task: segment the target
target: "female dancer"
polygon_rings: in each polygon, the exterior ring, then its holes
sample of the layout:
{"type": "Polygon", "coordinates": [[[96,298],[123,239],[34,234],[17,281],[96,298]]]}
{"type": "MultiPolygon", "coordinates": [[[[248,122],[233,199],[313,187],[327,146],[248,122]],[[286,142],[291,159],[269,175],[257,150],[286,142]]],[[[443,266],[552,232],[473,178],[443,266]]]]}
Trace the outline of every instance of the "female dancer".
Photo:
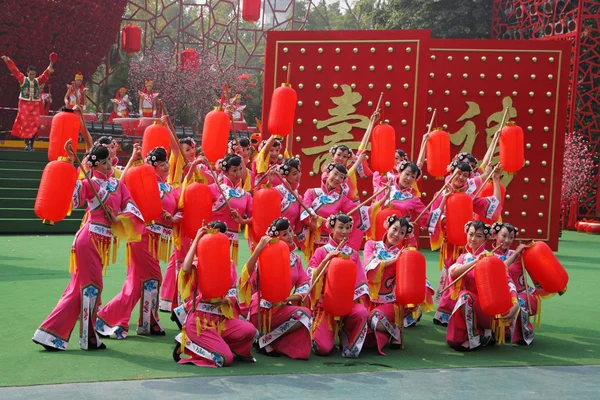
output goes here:
{"type": "MultiPolygon", "coordinates": [[[[455,283],[455,287],[448,290],[458,292],[458,299],[450,317],[446,338],[448,345],[456,350],[463,351],[472,350],[480,346],[485,346],[494,340],[492,332],[492,317],[484,313],[479,302],[474,268],[465,275],[465,276],[455,283]]],[[[465,228],[468,239],[469,247],[476,248],[484,246],[486,241],[491,235],[491,227],[480,220],[468,222],[465,228]]],[[[466,258],[462,256],[448,269],[449,283],[452,283],[469,268],[466,264],[466,258]]],[[[508,279],[514,306],[502,318],[512,320],[518,311],[517,294],[513,283],[508,279]]]]}
{"type": "Polygon", "coordinates": [[[250,142],[248,138],[242,138],[237,141],[233,140],[228,142],[228,154],[236,154],[241,157],[244,168],[242,171],[242,187],[246,192],[251,192],[253,186],[252,181],[252,171],[247,167],[250,163],[250,142]]]}
{"type": "Polygon", "coordinates": [[[267,233],[258,243],[248,262],[243,268],[240,283],[240,300],[250,305],[250,320],[264,335],[259,338],[258,343],[259,350],[262,354],[278,356],[280,354],[284,354],[293,359],[308,359],[311,346],[310,330],[311,326],[311,314],[308,308],[292,304],[300,304],[307,294],[309,286],[309,278],[302,265],[300,257],[295,254],[294,233],[289,221],[285,218],[278,218],[272,222],[267,233]],[[279,304],[272,304],[261,297],[260,306],[261,321],[258,320],[258,302],[256,265],[261,252],[273,238],[278,238],[287,244],[290,250],[290,269],[291,285],[294,290],[293,294],[279,304]]]}
{"type": "MultiPolygon", "coordinates": [[[[407,219],[392,215],[387,219],[385,226],[387,231],[385,235],[380,241],[370,240],[366,243],[364,252],[365,266],[365,271],[370,291],[371,305],[369,319],[370,333],[373,334],[380,354],[385,355],[381,349],[390,341],[390,348],[395,349],[401,348],[399,323],[403,323],[404,327],[415,326],[423,312],[434,311],[432,295],[434,291],[427,279],[424,283],[426,287],[426,300],[414,309],[405,309],[404,315],[400,316],[400,310],[396,302],[396,261],[403,251],[405,238],[413,233],[412,227],[407,219]],[[417,317],[412,316],[414,311],[417,317]]],[[[373,341],[371,337],[368,343],[373,341]]]]}
{"type": "Polygon", "coordinates": [[[384,186],[389,183],[392,184],[396,182],[397,177],[399,174],[399,170],[398,168],[401,162],[408,161],[408,157],[404,151],[400,149],[396,149],[395,153],[395,157],[394,166],[391,170],[384,174],[380,174],[379,172],[375,171],[373,173],[373,190],[376,191],[384,186]]]}
{"type": "Polygon", "coordinates": [[[355,282],[354,303],[352,311],[347,315],[341,318],[341,326],[339,330],[342,357],[355,358],[359,356],[367,334],[367,320],[369,304],[369,289],[362,264],[358,253],[348,246],[343,246],[338,252],[337,248],[342,241],[347,240],[352,230],[353,219],[342,211],[328,217],[327,224],[332,232],[328,243],[316,250],[308,265],[307,273],[311,278],[313,288],[310,294],[313,314],[312,337],[312,349],[315,354],[325,356],[329,354],[334,346],[335,336],[338,331],[338,322],[323,309],[323,290],[327,277],[326,272],[321,276],[321,272],[333,258],[341,254],[348,257],[356,263],[357,269],[355,282]]]}
{"type": "MultiPolygon", "coordinates": [[[[282,165],[284,156],[280,154],[281,152],[281,142],[275,136],[271,136],[268,140],[263,141],[259,147],[259,152],[256,158],[252,163],[252,184],[253,188],[261,182],[264,175],[273,165],[282,165]]],[[[273,177],[273,181],[271,183],[275,186],[281,184],[279,177],[273,177]]]]}
{"type": "MultiPolygon", "coordinates": [[[[230,271],[230,277],[231,289],[220,299],[205,298],[201,292],[195,296],[191,294],[197,291],[199,277],[196,270],[198,261],[195,257],[195,250],[201,237],[212,232],[202,227],[198,232],[186,257],[181,271],[183,275],[180,287],[185,288],[182,297],[186,297],[186,293],[191,295],[185,306],[190,312],[184,319],[182,332],[175,337],[176,344],[173,354],[174,360],[180,364],[191,363],[197,366],[221,367],[230,365],[234,358],[240,361],[255,362],[251,354],[251,349],[256,333],[255,327],[249,322],[239,319],[240,314],[237,301],[237,291],[236,287],[237,277],[235,265],[231,260],[230,271]],[[190,358],[180,358],[183,351],[190,358]]],[[[223,233],[228,229],[222,221],[213,221],[208,224],[208,228],[223,233]]]]}
{"type": "MultiPolygon", "coordinates": [[[[88,166],[92,174],[92,183],[87,180],[78,180],[73,195],[73,208],[77,208],[87,201],[88,207],[86,213],[90,215],[84,218],[84,223],[76,234],[71,251],[70,282],[57,305],[35,333],[32,340],[49,351],[66,350],[71,333],[78,318],[80,318],[79,343],[82,350],[93,350],[106,348],[95,333],[96,315],[103,286],[102,271],[109,263],[111,252],[114,260],[118,243],[115,235],[123,231],[127,240],[139,240],[139,235],[143,229],[143,219],[140,212],[134,204],[126,187],[118,180],[110,177],[113,168],[108,149],[101,145],[96,145],[89,151],[88,166]],[[101,204],[94,195],[93,184],[109,214],[103,212],[101,204]]],[[[69,148],[71,141],[66,142],[65,149],[69,148]]]]}
{"type": "MultiPolygon", "coordinates": [[[[162,280],[162,275],[159,261],[168,262],[173,231],[173,226],[181,223],[181,216],[176,213],[179,194],[171,185],[165,182],[168,178],[169,168],[166,151],[163,147],[158,147],[149,152],[146,158],[146,162],[154,167],[163,207],[163,213],[152,225],[148,224],[140,242],[128,244],[127,276],[121,292],[99,311],[95,329],[103,338],[108,336],[118,339],[125,339],[128,335],[131,312],[141,298],[138,322],[137,335],[165,335],[158,318],[159,291],[162,280]]],[[[134,151],[131,159],[135,162],[141,155],[141,150],[138,145],[134,151]]],[[[128,175],[125,169],[123,176],[128,175]]]]}
{"type": "Polygon", "coordinates": [[[510,334],[513,343],[531,344],[534,338],[534,325],[529,322],[529,316],[538,316],[539,310],[538,305],[541,301],[540,295],[536,292],[535,288],[528,285],[525,279],[521,256],[523,250],[527,248],[527,244],[519,244],[515,250],[510,249],[511,245],[518,233],[518,229],[509,223],[495,222],[491,228],[496,239],[495,246],[502,245],[501,249],[497,251],[494,255],[500,258],[505,264],[508,269],[509,275],[515,285],[517,291],[519,307],[514,320],[510,326],[510,334]]]}

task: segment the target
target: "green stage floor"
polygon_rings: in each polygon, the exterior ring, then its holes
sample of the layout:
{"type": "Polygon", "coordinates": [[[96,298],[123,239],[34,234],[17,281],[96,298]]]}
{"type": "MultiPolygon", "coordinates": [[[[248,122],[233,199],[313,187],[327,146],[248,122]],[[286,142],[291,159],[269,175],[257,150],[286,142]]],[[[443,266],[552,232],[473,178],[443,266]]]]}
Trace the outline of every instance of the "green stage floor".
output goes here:
{"type": "MultiPolygon", "coordinates": [[[[384,357],[367,348],[357,360],[342,359],[338,353],[326,358],[313,356],[307,361],[296,361],[285,358],[271,358],[258,355],[256,364],[235,364],[231,367],[218,369],[178,365],[171,359],[172,343],[177,330],[166,314],[161,314],[167,337],[140,337],[135,334],[135,316],[131,335],[124,341],[107,340],[108,351],[86,352],[79,350],[75,333],[71,338],[69,351],[51,354],[31,342],[31,336],[57,302],[69,279],[68,264],[72,236],[0,236],[0,291],[2,300],[2,344],[0,352],[0,386],[20,386],[77,382],[87,382],[204,376],[268,375],[273,374],[316,374],[362,372],[388,372],[396,370],[460,368],[464,367],[555,366],[600,365],[600,304],[593,296],[600,286],[600,236],[566,232],[561,241],[558,256],[570,275],[569,290],[563,297],[557,296],[543,303],[542,326],[536,333],[534,344],[529,347],[506,345],[486,348],[470,353],[459,353],[448,348],[444,341],[444,329],[433,325],[431,315],[425,315],[418,327],[406,330],[406,348],[402,351],[388,351],[388,356],[384,357]]],[[[120,290],[125,277],[124,250],[122,246],[117,265],[110,266],[105,277],[103,297],[106,303],[120,290]]],[[[424,252],[428,261],[428,277],[435,283],[439,275],[436,253],[424,252]]],[[[240,248],[240,260],[248,259],[248,248],[240,248]]]]}

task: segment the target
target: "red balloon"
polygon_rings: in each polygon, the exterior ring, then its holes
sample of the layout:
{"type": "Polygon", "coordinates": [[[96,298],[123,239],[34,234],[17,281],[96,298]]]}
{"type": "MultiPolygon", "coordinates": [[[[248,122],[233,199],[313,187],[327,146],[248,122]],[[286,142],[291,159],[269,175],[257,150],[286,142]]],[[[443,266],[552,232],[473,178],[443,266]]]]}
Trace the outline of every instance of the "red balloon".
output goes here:
{"type": "Polygon", "coordinates": [[[188,186],[183,193],[184,199],[184,216],[182,224],[183,231],[186,237],[193,239],[196,235],[198,230],[205,224],[208,224],[212,219],[212,194],[207,184],[196,182],[188,186]]]}
{"type": "Polygon", "coordinates": [[[292,130],[294,122],[294,118],[297,101],[297,95],[294,89],[291,86],[285,83],[273,92],[272,96],[268,121],[268,131],[273,135],[278,135],[284,137],[288,135],[292,130]]]}
{"type": "Polygon", "coordinates": [[[451,159],[450,150],[450,139],[448,133],[440,129],[436,129],[431,132],[426,145],[426,160],[428,173],[435,177],[443,177],[447,172],[447,167],[450,163],[451,159]]]}
{"type": "Polygon", "coordinates": [[[202,296],[210,298],[220,298],[226,294],[231,287],[231,275],[230,242],[226,235],[217,230],[213,230],[203,236],[198,242],[196,250],[196,254],[198,259],[198,287],[202,296]]]}
{"type": "Polygon", "coordinates": [[[216,108],[207,114],[204,121],[202,136],[202,149],[210,163],[214,163],[226,156],[227,151],[227,145],[230,127],[230,117],[224,112],[222,108],[216,108]]]}
{"type": "Polygon", "coordinates": [[[543,290],[549,293],[561,293],[566,290],[569,277],[567,272],[558,260],[552,251],[545,242],[535,242],[532,247],[524,250],[523,255],[524,266],[531,276],[531,278],[542,286],[543,290]]]}
{"type": "Polygon", "coordinates": [[[242,11],[242,16],[243,20],[249,23],[253,23],[259,20],[260,16],[261,6],[261,0],[243,0],[242,11]]]}
{"type": "Polygon", "coordinates": [[[126,176],[126,185],[133,199],[143,216],[146,223],[149,223],[159,217],[162,213],[163,209],[155,171],[151,165],[147,164],[140,164],[130,168],[126,176]]]}
{"type": "MultiPolygon", "coordinates": [[[[492,182],[488,182],[483,188],[477,197],[483,198],[487,197],[492,196],[494,191],[492,182]]],[[[490,225],[496,222],[483,217],[478,214],[475,214],[475,220],[481,220],[490,225]]],[[[501,199],[501,203],[502,207],[504,205],[505,195],[506,191],[504,186],[500,183],[501,199]]]]}
{"type": "Polygon", "coordinates": [[[396,263],[396,300],[398,304],[415,306],[421,303],[425,300],[426,290],[426,260],[423,254],[415,250],[409,250],[401,254],[396,263]]]}
{"type": "Polygon", "coordinates": [[[48,157],[49,161],[54,161],[61,157],[69,157],[64,147],[64,146],[68,139],[72,139],[72,146],[76,152],[80,127],[80,119],[78,115],[73,112],[58,112],[52,119],[51,129],[49,139],[48,157]]]}
{"type": "Polygon", "coordinates": [[[327,271],[323,299],[323,308],[328,314],[334,317],[339,317],[344,316],[350,313],[354,305],[354,293],[357,270],[357,264],[349,258],[341,257],[332,258],[327,271]]]}
{"type": "Polygon", "coordinates": [[[72,198],[73,192],[77,181],[78,175],[77,171],[70,161],[59,159],[59,160],[49,162],[44,169],[40,183],[34,207],[34,211],[37,216],[43,220],[43,223],[53,225],[53,223],[64,219],[71,208],[72,198]]]}
{"type": "Polygon", "coordinates": [[[288,245],[281,240],[275,239],[268,244],[259,255],[259,273],[261,296],[266,300],[272,303],[278,303],[290,296],[291,289],[290,264],[290,251],[288,245]]]}
{"type": "Polygon", "coordinates": [[[122,30],[122,39],[121,46],[123,50],[127,53],[131,55],[140,51],[141,47],[141,40],[142,32],[141,28],[135,25],[125,25],[122,30]]]}
{"type": "Polygon", "coordinates": [[[384,174],[391,170],[394,166],[395,160],[395,151],[396,147],[395,142],[395,130],[391,125],[383,123],[376,126],[373,130],[371,140],[371,158],[372,168],[382,174],[384,174]]]}
{"type": "Polygon", "coordinates": [[[518,171],[524,166],[524,136],[522,128],[516,125],[511,120],[502,130],[499,142],[500,152],[500,163],[505,171],[513,173],[518,171]]]}
{"type": "Polygon", "coordinates": [[[449,196],[446,203],[446,237],[448,242],[456,246],[465,246],[467,242],[467,236],[464,230],[465,224],[473,219],[473,204],[471,198],[466,193],[458,192],[459,193],[454,193],[449,196]]]}
{"type": "Polygon", "coordinates": [[[493,316],[506,313],[513,306],[512,298],[508,284],[508,279],[505,266],[502,260],[494,256],[490,256],[478,261],[475,268],[475,276],[477,291],[481,308],[487,315],[493,316]]]}
{"type": "Polygon", "coordinates": [[[171,138],[170,133],[167,127],[160,122],[154,122],[153,124],[148,126],[144,131],[142,141],[142,156],[145,158],[149,152],[158,147],[163,147],[166,151],[168,156],[170,149],[170,142],[171,138]]]}
{"type": "Polygon", "coordinates": [[[255,241],[258,242],[262,236],[266,235],[268,229],[271,223],[276,219],[281,217],[281,209],[279,205],[281,202],[281,197],[278,191],[269,185],[264,185],[263,187],[255,191],[253,199],[252,230],[253,236],[255,241]]]}

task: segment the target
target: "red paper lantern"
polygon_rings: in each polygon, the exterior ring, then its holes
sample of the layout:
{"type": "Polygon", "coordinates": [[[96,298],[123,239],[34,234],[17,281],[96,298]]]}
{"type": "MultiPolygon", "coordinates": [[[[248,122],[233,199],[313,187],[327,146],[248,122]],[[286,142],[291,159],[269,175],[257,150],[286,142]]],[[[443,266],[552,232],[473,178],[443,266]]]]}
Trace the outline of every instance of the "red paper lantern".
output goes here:
{"type": "Polygon", "coordinates": [[[500,152],[500,163],[505,171],[513,173],[518,171],[524,166],[524,136],[522,128],[516,125],[511,121],[502,129],[499,142],[500,152]]]}
{"type": "Polygon", "coordinates": [[[139,164],[132,167],[127,173],[126,184],[133,199],[143,216],[146,223],[149,223],[159,217],[162,213],[163,209],[155,171],[151,165],[147,164],[139,164]]]}
{"type": "Polygon", "coordinates": [[[379,211],[376,216],[375,225],[375,237],[371,239],[378,241],[383,239],[387,231],[385,224],[388,218],[393,215],[400,216],[400,211],[392,207],[388,208],[384,208],[379,211]]]}
{"type": "Polygon", "coordinates": [[[266,300],[272,303],[278,303],[290,296],[291,288],[290,265],[290,251],[288,245],[282,241],[275,239],[268,244],[262,251],[259,256],[259,273],[261,296],[266,300]]]}
{"type": "Polygon", "coordinates": [[[508,284],[508,280],[505,266],[502,260],[494,256],[490,256],[478,261],[475,270],[475,276],[477,291],[481,308],[485,314],[492,316],[504,314],[512,308],[512,298],[508,284]]]}
{"type": "Polygon", "coordinates": [[[465,246],[467,242],[467,236],[464,229],[465,224],[473,219],[473,206],[471,198],[465,193],[460,192],[458,193],[454,193],[449,196],[446,203],[446,237],[448,242],[456,246],[465,246]]]}
{"type": "Polygon", "coordinates": [[[203,223],[207,224],[212,221],[212,194],[207,184],[196,182],[188,186],[183,193],[184,199],[184,216],[182,224],[183,231],[186,237],[193,239],[196,235],[198,230],[203,226],[203,223]]]}
{"type": "Polygon", "coordinates": [[[70,160],[62,157],[57,160],[49,162],[44,169],[40,183],[34,207],[35,214],[40,218],[44,224],[52,225],[56,222],[64,219],[71,208],[72,197],[78,176],[76,168],[71,164],[70,160]]]}
{"type": "Polygon", "coordinates": [[[568,274],[551,250],[545,242],[535,242],[532,247],[524,250],[523,255],[524,266],[531,276],[531,278],[542,286],[543,290],[549,293],[562,293],[566,290],[568,281],[568,274]]]}
{"type": "Polygon", "coordinates": [[[226,294],[231,287],[231,273],[230,242],[226,235],[216,230],[211,230],[199,239],[196,250],[198,262],[198,287],[203,297],[214,298],[220,298],[226,294]]]}
{"type": "Polygon", "coordinates": [[[395,138],[396,134],[394,129],[390,124],[383,123],[376,126],[373,130],[371,140],[371,163],[372,169],[384,175],[394,167],[395,159],[395,148],[396,150],[395,138]]]}
{"type": "Polygon", "coordinates": [[[328,314],[334,317],[339,317],[344,316],[350,313],[354,305],[354,293],[357,270],[356,263],[349,258],[341,256],[332,259],[327,270],[323,299],[323,308],[328,314]]]}
{"type": "Polygon", "coordinates": [[[280,206],[281,201],[281,197],[278,191],[269,185],[265,185],[256,191],[253,198],[252,231],[255,242],[258,242],[262,236],[266,235],[268,229],[271,223],[276,219],[281,217],[281,210],[280,206]]]}
{"type": "Polygon", "coordinates": [[[294,89],[289,84],[283,83],[279,88],[275,89],[272,95],[270,110],[268,120],[268,131],[273,135],[278,135],[284,137],[288,135],[292,131],[297,100],[297,95],[294,89]]]}
{"type": "Polygon", "coordinates": [[[427,169],[430,175],[440,178],[444,176],[447,172],[447,166],[451,163],[450,146],[450,139],[448,133],[440,129],[436,129],[431,132],[426,145],[426,157],[427,169]]]}
{"type": "Polygon", "coordinates": [[[421,303],[425,300],[426,292],[426,260],[423,254],[415,250],[410,250],[401,254],[396,263],[396,300],[398,304],[415,306],[421,303]]]}
{"type": "Polygon", "coordinates": [[[249,23],[254,23],[259,20],[260,16],[261,6],[261,0],[243,0],[242,11],[242,16],[243,20],[249,23]]]}
{"type": "Polygon", "coordinates": [[[125,25],[122,30],[122,39],[121,46],[123,50],[131,56],[140,51],[141,47],[141,40],[142,32],[141,28],[135,25],[125,25]]]}
{"type": "Polygon", "coordinates": [[[182,71],[190,70],[197,71],[199,66],[200,61],[198,52],[194,49],[184,49],[180,54],[180,63],[182,71]]]}
{"type": "Polygon", "coordinates": [[[202,149],[210,163],[214,163],[225,156],[227,152],[227,145],[230,127],[230,117],[224,112],[222,108],[218,107],[208,113],[205,118],[203,127],[202,138],[202,149]]]}
{"type": "Polygon", "coordinates": [[[154,122],[153,124],[148,126],[144,131],[142,141],[142,156],[145,158],[149,152],[158,147],[163,147],[166,151],[168,156],[170,148],[171,135],[167,127],[160,122],[154,122]]]}
{"type": "MultiPolygon", "coordinates": [[[[477,197],[483,198],[495,195],[494,192],[493,182],[488,182],[483,188],[477,197]]],[[[505,195],[506,191],[504,186],[500,183],[501,198],[500,202],[502,206],[504,205],[505,195]]],[[[484,221],[486,223],[491,225],[494,221],[490,219],[485,218],[475,213],[475,219],[484,221]]]]}
{"type": "Polygon", "coordinates": [[[586,229],[585,227],[585,231],[586,233],[595,234],[600,234],[600,223],[596,223],[592,222],[593,223],[588,223],[586,229]]]}
{"type": "Polygon", "coordinates": [[[80,128],[80,119],[78,115],[73,112],[59,112],[52,118],[51,129],[49,139],[48,157],[49,161],[54,161],[61,157],[69,157],[64,147],[64,146],[68,139],[72,139],[72,145],[75,152],[77,148],[78,139],[80,128]]]}
{"type": "Polygon", "coordinates": [[[586,220],[582,220],[584,221],[580,221],[576,224],[576,228],[578,232],[586,232],[587,228],[590,224],[590,222],[586,220]]]}

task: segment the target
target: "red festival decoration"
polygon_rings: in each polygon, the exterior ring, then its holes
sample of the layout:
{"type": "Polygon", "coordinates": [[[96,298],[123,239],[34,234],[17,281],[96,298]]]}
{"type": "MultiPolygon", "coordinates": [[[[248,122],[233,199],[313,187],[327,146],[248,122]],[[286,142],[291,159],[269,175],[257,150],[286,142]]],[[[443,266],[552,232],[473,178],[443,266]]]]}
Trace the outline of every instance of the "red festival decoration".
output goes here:
{"type": "MultiPolygon", "coordinates": [[[[488,182],[483,188],[477,197],[483,198],[493,196],[494,192],[494,187],[493,182],[488,182]]],[[[501,196],[500,204],[503,206],[504,205],[506,189],[505,189],[504,185],[500,184],[500,188],[501,196]]],[[[475,214],[475,219],[481,220],[490,225],[495,221],[483,217],[478,214],[475,214]]]]}
{"type": "Polygon", "coordinates": [[[207,224],[212,221],[212,196],[208,185],[196,182],[185,188],[183,195],[184,197],[184,213],[185,217],[182,223],[183,231],[186,237],[193,239],[196,235],[198,230],[205,224],[207,224]]]}
{"type": "Polygon", "coordinates": [[[71,208],[72,200],[72,195],[77,181],[78,175],[77,171],[70,161],[61,157],[59,160],[49,162],[44,169],[40,183],[34,207],[34,211],[37,216],[42,219],[44,224],[49,224],[53,226],[54,222],[60,221],[66,217],[71,208]]]}
{"type": "Polygon", "coordinates": [[[426,147],[427,170],[429,174],[437,178],[443,177],[447,172],[447,168],[451,161],[450,146],[450,137],[448,133],[440,129],[435,129],[430,134],[426,147]]]}
{"type": "Polygon", "coordinates": [[[142,141],[142,156],[145,158],[149,152],[158,147],[161,147],[165,149],[168,156],[170,149],[170,144],[171,136],[169,131],[167,127],[160,122],[154,122],[153,124],[147,127],[144,131],[142,141]]]}
{"type": "Polygon", "coordinates": [[[323,308],[328,314],[334,317],[341,317],[350,313],[354,305],[354,293],[357,270],[357,264],[349,258],[343,256],[339,256],[332,259],[328,267],[323,297],[323,308]]]}
{"type": "Polygon", "coordinates": [[[57,63],[59,59],[58,53],[52,52],[49,57],[51,62],[53,63],[57,63]]]}
{"type": "Polygon", "coordinates": [[[180,54],[180,62],[181,70],[184,71],[189,70],[194,71],[198,70],[199,65],[200,61],[199,53],[194,49],[184,49],[180,54]]]}
{"type": "Polygon", "coordinates": [[[226,235],[216,230],[211,230],[201,237],[197,244],[196,253],[198,261],[198,287],[203,296],[213,299],[222,298],[231,287],[231,270],[230,247],[229,240],[226,235]]]}
{"type": "Polygon", "coordinates": [[[127,25],[122,28],[122,36],[121,47],[127,54],[131,56],[140,51],[141,47],[141,42],[142,32],[141,28],[135,25],[127,25]]]}
{"type": "Polygon", "coordinates": [[[396,300],[398,304],[414,306],[421,303],[425,300],[426,292],[426,260],[423,254],[415,250],[410,250],[402,253],[399,257],[396,263],[396,300]]]}
{"type": "Polygon", "coordinates": [[[227,145],[230,127],[230,118],[221,107],[215,107],[215,109],[207,114],[204,120],[202,135],[202,149],[210,163],[214,163],[225,156],[227,152],[227,145]]]}
{"type": "Polygon", "coordinates": [[[296,112],[297,95],[295,90],[288,83],[284,83],[272,93],[271,106],[268,119],[268,130],[273,135],[278,135],[284,137],[288,135],[293,129],[295,110],[296,112]]]}
{"type": "Polygon", "coordinates": [[[278,191],[269,185],[264,185],[263,187],[255,191],[253,199],[252,230],[254,241],[258,242],[262,236],[266,235],[270,224],[276,219],[281,217],[281,208],[277,206],[281,201],[281,197],[278,191]]]}
{"type": "Polygon", "coordinates": [[[500,152],[500,162],[504,171],[511,173],[517,172],[524,166],[524,137],[522,128],[516,125],[511,121],[502,129],[499,142],[500,152]]]}
{"type": "Polygon", "coordinates": [[[128,171],[126,177],[126,184],[133,199],[147,224],[161,216],[163,210],[160,193],[154,168],[148,164],[137,164],[128,171]]]}
{"type": "Polygon", "coordinates": [[[471,221],[473,217],[473,204],[471,198],[465,193],[460,192],[451,194],[447,199],[446,208],[446,237],[449,243],[458,246],[465,246],[467,242],[467,236],[464,228],[467,222],[471,221]]]}
{"type": "Polygon", "coordinates": [[[509,311],[512,306],[512,297],[509,288],[508,279],[505,266],[502,260],[494,256],[488,256],[477,262],[475,269],[475,276],[477,291],[481,307],[484,313],[491,316],[501,315],[509,311]]]}
{"type": "Polygon", "coordinates": [[[71,139],[74,147],[76,149],[78,140],[81,121],[79,117],[75,112],[60,112],[53,117],[49,139],[48,156],[49,161],[57,160],[60,157],[67,157],[67,153],[64,146],[68,139],[71,139]]]}
{"type": "Polygon", "coordinates": [[[387,207],[382,209],[377,213],[375,221],[375,235],[372,239],[377,241],[385,239],[384,238],[385,233],[386,235],[387,229],[385,228],[385,224],[388,218],[393,215],[400,216],[400,212],[396,208],[392,207],[387,207]]]}
{"type": "Polygon", "coordinates": [[[259,20],[260,16],[261,6],[261,0],[243,0],[242,11],[242,16],[243,20],[249,23],[254,23],[259,20]]]}
{"type": "Polygon", "coordinates": [[[546,243],[542,242],[535,242],[531,248],[525,249],[523,256],[524,266],[531,276],[534,281],[542,286],[543,290],[549,293],[558,293],[562,294],[566,289],[568,281],[568,274],[546,243]]]}
{"type": "Polygon", "coordinates": [[[290,251],[288,245],[284,242],[278,239],[274,239],[263,249],[259,256],[259,275],[261,296],[266,300],[272,303],[278,303],[290,296],[291,289],[290,266],[290,251]]]}
{"type": "Polygon", "coordinates": [[[396,132],[392,126],[386,123],[380,123],[373,130],[371,140],[371,161],[372,169],[382,174],[384,174],[391,170],[394,166],[396,144],[395,141],[396,132]]]}

